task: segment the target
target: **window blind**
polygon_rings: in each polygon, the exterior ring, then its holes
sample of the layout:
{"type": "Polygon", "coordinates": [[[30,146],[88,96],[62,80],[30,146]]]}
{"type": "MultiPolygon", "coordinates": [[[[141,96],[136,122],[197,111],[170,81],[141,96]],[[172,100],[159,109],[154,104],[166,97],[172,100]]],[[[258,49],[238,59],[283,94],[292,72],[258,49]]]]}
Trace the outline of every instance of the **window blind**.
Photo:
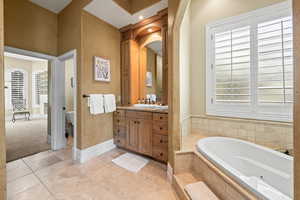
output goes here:
{"type": "Polygon", "coordinates": [[[258,103],[287,104],[293,103],[293,32],[292,19],[293,18],[289,17],[279,19],[259,24],[258,23],[257,30],[258,54],[258,103]]]}
{"type": "Polygon", "coordinates": [[[14,104],[22,103],[24,100],[24,88],[24,73],[20,71],[14,71],[12,72],[11,73],[11,103],[14,104]]]}
{"type": "Polygon", "coordinates": [[[250,26],[239,28],[228,31],[214,34],[214,41],[215,53],[214,53],[216,89],[216,103],[249,103],[251,98],[250,89],[250,51],[251,53],[250,44],[250,26]]]}
{"type": "Polygon", "coordinates": [[[217,21],[206,25],[206,113],[209,115],[267,120],[282,121],[292,121],[293,107],[293,78],[294,74],[293,69],[293,30],[292,7],[291,2],[284,2],[264,8],[259,9],[240,15],[217,21]]]}

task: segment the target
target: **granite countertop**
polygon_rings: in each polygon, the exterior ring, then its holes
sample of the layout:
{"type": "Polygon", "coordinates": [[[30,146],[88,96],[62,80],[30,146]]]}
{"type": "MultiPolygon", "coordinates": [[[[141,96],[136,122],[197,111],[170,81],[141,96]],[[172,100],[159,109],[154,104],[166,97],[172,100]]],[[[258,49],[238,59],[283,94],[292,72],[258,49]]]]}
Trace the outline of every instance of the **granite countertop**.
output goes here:
{"type": "Polygon", "coordinates": [[[124,110],[140,111],[145,112],[161,113],[168,113],[168,109],[151,108],[142,107],[126,106],[118,106],[117,109],[124,110]]]}

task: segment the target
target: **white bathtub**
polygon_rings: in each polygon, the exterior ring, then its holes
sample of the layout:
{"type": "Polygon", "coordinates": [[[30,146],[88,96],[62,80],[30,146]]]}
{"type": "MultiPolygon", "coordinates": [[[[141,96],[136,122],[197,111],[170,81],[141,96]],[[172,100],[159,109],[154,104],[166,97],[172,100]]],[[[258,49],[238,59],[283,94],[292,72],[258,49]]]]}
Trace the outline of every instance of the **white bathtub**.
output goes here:
{"type": "Polygon", "coordinates": [[[197,146],[198,151],[228,175],[247,188],[255,194],[261,199],[272,200],[293,200],[293,158],[279,152],[248,142],[242,140],[220,137],[207,137],[209,138],[202,139],[198,141],[197,146]]]}

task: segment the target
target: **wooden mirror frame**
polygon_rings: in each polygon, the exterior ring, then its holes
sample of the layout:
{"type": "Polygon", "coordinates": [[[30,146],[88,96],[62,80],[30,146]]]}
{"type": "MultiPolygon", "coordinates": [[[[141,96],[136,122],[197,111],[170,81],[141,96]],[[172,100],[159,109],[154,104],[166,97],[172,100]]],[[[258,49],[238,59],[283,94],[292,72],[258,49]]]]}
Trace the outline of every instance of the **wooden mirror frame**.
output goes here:
{"type": "Polygon", "coordinates": [[[140,84],[141,82],[139,65],[140,63],[140,46],[143,45],[143,41],[145,42],[150,35],[155,33],[160,32],[161,39],[162,43],[163,77],[163,89],[162,104],[167,106],[168,102],[168,65],[167,44],[168,18],[167,9],[164,9],[155,15],[140,22],[136,24],[127,26],[120,29],[122,35],[121,46],[121,97],[122,95],[121,104],[124,106],[129,105],[136,104],[140,96],[140,84]],[[151,29],[153,31],[148,31],[151,29]]]}

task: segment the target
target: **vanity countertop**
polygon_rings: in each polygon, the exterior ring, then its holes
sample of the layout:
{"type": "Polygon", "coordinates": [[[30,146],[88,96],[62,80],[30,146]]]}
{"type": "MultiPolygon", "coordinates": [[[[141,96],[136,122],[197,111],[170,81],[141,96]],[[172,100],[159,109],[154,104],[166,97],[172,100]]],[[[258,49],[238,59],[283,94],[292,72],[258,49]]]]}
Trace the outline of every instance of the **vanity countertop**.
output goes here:
{"type": "Polygon", "coordinates": [[[143,107],[127,106],[126,106],[118,106],[117,109],[124,110],[140,111],[145,112],[161,113],[166,113],[166,114],[168,113],[168,109],[151,108],[143,107]]]}

